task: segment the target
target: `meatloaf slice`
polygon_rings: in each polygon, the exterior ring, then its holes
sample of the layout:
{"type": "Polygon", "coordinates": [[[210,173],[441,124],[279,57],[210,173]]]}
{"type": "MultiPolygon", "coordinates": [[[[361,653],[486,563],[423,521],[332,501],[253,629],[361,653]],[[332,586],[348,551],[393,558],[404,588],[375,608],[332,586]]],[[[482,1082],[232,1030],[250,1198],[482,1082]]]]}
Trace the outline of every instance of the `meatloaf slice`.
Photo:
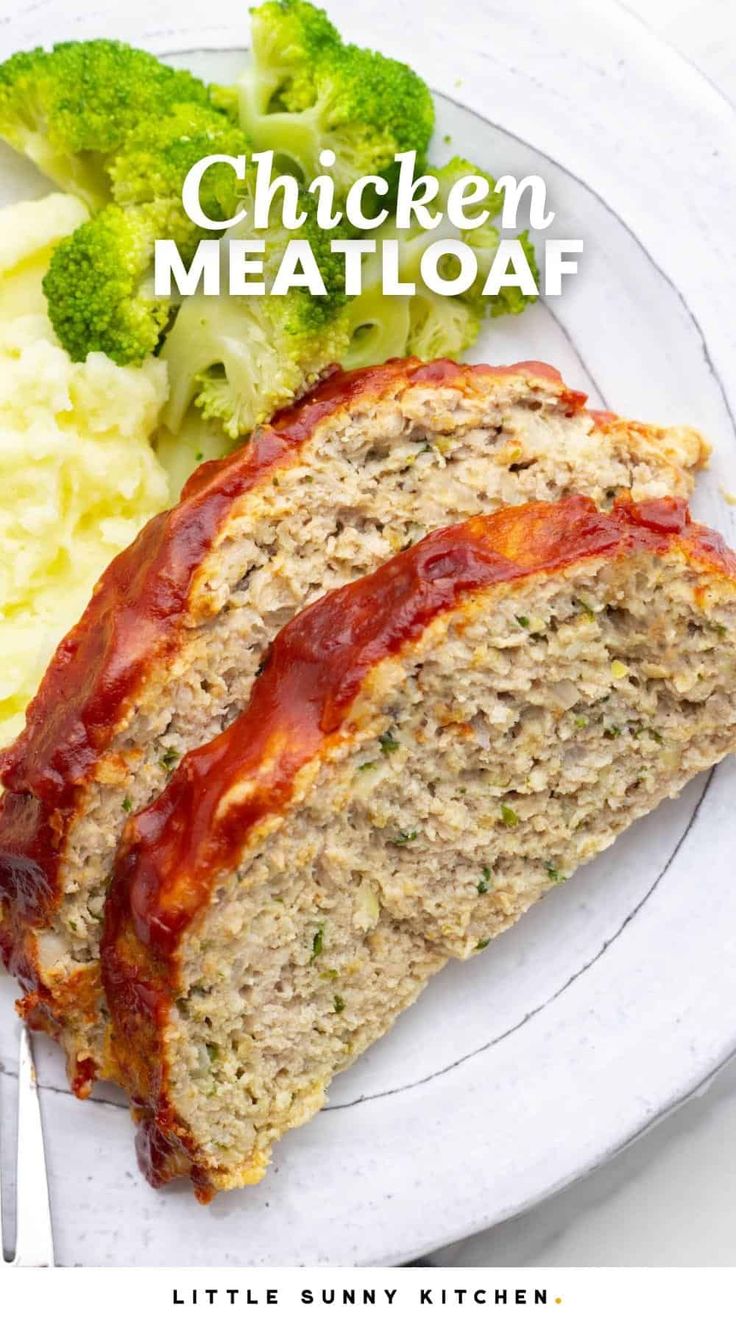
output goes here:
{"type": "Polygon", "coordinates": [[[503,368],[403,361],[356,373],[335,375],[226,461],[201,466],[175,509],[153,520],[104,575],[81,622],[61,644],[27,717],[27,727],[3,761],[5,796],[0,813],[0,952],[27,992],[20,1008],[33,1024],[63,1038],[76,1090],[85,1093],[99,1058],[104,1011],[100,1004],[98,945],[106,883],[125,818],[159,793],[180,755],[225,728],[246,703],[254,675],[273,636],[306,602],[367,572],[423,533],[483,510],[580,489],[602,503],[624,487],[643,497],[686,493],[707,449],[697,432],[652,428],[586,412],[583,396],[567,388],[553,369],[532,363],[503,368]]]}
{"type": "Polygon", "coordinates": [[[160,798],[127,823],[107,904],[101,963],[113,1028],[111,1050],[117,1076],[134,1100],[141,1164],[154,1185],[188,1172],[200,1197],[262,1178],[274,1140],[321,1108],[330,1079],[383,1033],[448,959],[470,957],[637,818],[736,747],[736,559],[714,534],[690,522],[683,503],[663,500],[601,512],[585,497],[570,497],[556,505],[533,502],[432,534],[370,575],[307,608],[279,633],[244,712],[226,732],[184,759],[160,798]]]}

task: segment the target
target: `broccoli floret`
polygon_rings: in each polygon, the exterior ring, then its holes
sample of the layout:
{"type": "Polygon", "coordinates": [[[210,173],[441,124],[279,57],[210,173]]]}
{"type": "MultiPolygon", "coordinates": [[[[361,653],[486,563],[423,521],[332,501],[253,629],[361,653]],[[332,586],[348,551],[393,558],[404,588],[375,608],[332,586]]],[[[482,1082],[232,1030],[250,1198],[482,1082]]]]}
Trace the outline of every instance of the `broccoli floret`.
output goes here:
{"type": "Polygon", "coordinates": [[[350,339],[340,361],[342,366],[349,369],[383,362],[391,358],[405,357],[409,352],[408,347],[411,330],[411,311],[413,300],[402,296],[387,296],[382,293],[380,271],[368,259],[364,267],[363,292],[348,303],[345,315],[350,339]]]}
{"type": "MultiPolygon", "coordinates": [[[[253,58],[239,88],[240,120],[257,150],[273,150],[277,159],[284,158],[307,180],[320,173],[319,152],[331,148],[338,158],[332,171],[338,193],[346,192],[354,180],[365,174],[388,172],[398,151],[416,150],[420,159],[425,155],[434,125],[434,107],[428,87],[408,66],[375,52],[344,44],[322,11],[302,0],[272,0],[253,11],[253,58]]],[[[231,104],[227,92],[222,104],[231,104]]]]}
{"type": "MultiPolygon", "coordinates": [[[[236,156],[249,152],[250,143],[242,130],[213,108],[195,104],[176,106],[167,116],[145,119],[127,135],[123,146],[108,167],[114,202],[124,207],[169,200],[169,213],[164,232],[159,236],[175,239],[185,257],[189,257],[193,248],[204,233],[187,216],[180,201],[183,185],[190,168],[206,155],[217,154],[236,156]]],[[[224,220],[234,215],[248,191],[248,184],[239,180],[231,167],[222,162],[210,166],[204,175],[199,190],[199,198],[204,211],[212,220],[224,220]]]]}
{"type": "Polygon", "coordinates": [[[425,360],[430,360],[440,357],[457,357],[477,339],[481,327],[482,317],[466,302],[460,298],[443,296],[424,289],[409,301],[409,331],[406,343],[406,352],[425,360]]]}
{"type": "MultiPolygon", "coordinates": [[[[477,175],[487,179],[491,190],[489,197],[472,208],[464,208],[472,215],[488,209],[490,217],[481,226],[458,231],[459,237],[474,249],[478,262],[478,275],[472,287],[460,298],[473,309],[479,319],[521,313],[535,297],[526,295],[514,287],[504,287],[495,295],[483,295],[482,291],[499,244],[500,233],[490,220],[501,211],[503,203],[502,196],[494,192],[495,184],[494,178],[465,159],[456,157],[435,172],[440,184],[438,202],[444,211],[450,189],[455,182],[464,176],[477,175]]],[[[518,236],[536,281],[539,274],[533,246],[527,231],[518,236]]],[[[441,230],[432,233],[444,235],[445,231],[441,230]]]]}
{"type": "MultiPolygon", "coordinates": [[[[485,246],[481,243],[473,245],[478,249],[479,269],[478,280],[465,297],[467,302],[478,309],[481,315],[496,317],[509,314],[518,315],[526,309],[529,304],[536,301],[537,295],[527,295],[515,287],[502,287],[497,294],[483,296],[480,289],[492,262],[495,246],[487,253],[479,251],[485,246]]],[[[524,231],[517,236],[537,285],[539,285],[539,271],[534,248],[528,232],[524,231]]],[[[474,233],[481,236],[482,229],[474,233]]]]}
{"type": "Polygon", "coordinates": [[[105,166],[121,146],[128,132],[148,116],[160,117],[180,103],[208,104],[209,89],[189,71],[173,70],[148,53],[116,41],[103,39],[84,42],[64,42],[47,51],[42,49],[16,54],[0,66],[0,134],[11,146],[28,157],[57,185],[81,197],[93,211],[111,199],[105,166]]]}
{"type": "MultiPolygon", "coordinates": [[[[83,360],[92,350],[102,350],[120,364],[138,361],[156,349],[169,316],[169,301],[152,297],[152,280],[155,239],[173,238],[187,261],[204,233],[189,219],[182,206],[181,189],[188,170],[200,157],[215,152],[236,155],[247,151],[248,143],[241,129],[210,107],[182,104],[160,119],[146,118],[129,135],[108,168],[115,202],[99,212],[55,251],[44,285],[50,319],[59,339],[74,360],[83,360]]],[[[215,219],[225,219],[236,211],[249,183],[238,180],[231,167],[216,164],[207,171],[199,194],[204,208],[215,219]]]]}
{"type": "Polygon", "coordinates": [[[324,11],[303,0],[269,0],[251,12],[251,43],[253,60],[247,76],[249,102],[256,114],[266,114],[275,110],[301,111],[310,107],[315,99],[314,69],[319,60],[336,56],[343,44],[338,32],[324,11]]]}
{"type": "Polygon", "coordinates": [[[253,298],[193,296],[184,303],[161,354],[169,368],[170,398],[163,418],[167,428],[176,433],[192,398],[205,419],[219,419],[227,436],[236,441],[311,386],[326,366],[339,360],[347,339],[340,313],[333,305],[325,307],[301,290],[285,295],[253,298]]]}
{"type": "MultiPolygon", "coordinates": [[[[299,203],[309,216],[298,237],[309,241],[328,293],[316,297],[298,288],[283,296],[193,296],[184,300],[161,353],[169,368],[170,396],[162,419],[171,432],[176,433],[192,400],[207,419],[218,418],[227,436],[234,440],[245,435],[281,407],[306,391],[327,367],[342,360],[349,338],[341,259],[330,252],[331,236],[316,226],[313,198],[303,194],[299,203]]],[[[276,224],[265,233],[264,272],[268,283],[282,259],[285,244],[293,235],[276,224]]],[[[247,222],[231,231],[231,238],[243,238],[248,234],[247,222]]]]}
{"type": "MultiPolygon", "coordinates": [[[[379,253],[365,260],[363,272],[363,293],[351,301],[347,312],[352,338],[343,361],[349,367],[364,366],[390,357],[414,354],[425,360],[445,355],[458,356],[475,342],[484,318],[520,312],[534,299],[515,288],[503,287],[496,296],[483,295],[482,290],[500,240],[499,230],[490,222],[502,207],[502,198],[493,192],[494,180],[470,162],[456,157],[445,166],[427,173],[436,175],[440,186],[434,206],[445,214],[438,228],[426,231],[417,226],[408,231],[400,231],[391,217],[374,232],[379,253]],[[420,259],[431,243],[452,238],[471,244],[478,259],[478,276],[469,290],[457,296],[437,295],[422,284],[420,259]],[[459,231],[446,216],[447,197],[454,181],[470,174],[486,177],[492,189],[488,198],[477,206],[477,211],[488,210],[490,217],[479,227],[459,231]],[[381,291],[380,244],[387,240],[399,241],[399,279],[416,284],[415,296],[384,296],[381,291]]],[[[535,277],[537,272],[533,249],[527,233],[519,236],[535,277]]],[[[448,279],[454,272],[456,259],[449,255],[439,270],[448,279]]]]}
{"type": "Polygon", "coordinates": [[[102,351],[120,365],[140,361],[155,350],[169,315],[168,300],[155,300],[149,281],[154,243],[164,221],[155,204],[126,210],[111,204],[93,217],[55,248],[43,285],[50,319],[58,338],[73,360],[82,361],[93,351],[102,351]]]}

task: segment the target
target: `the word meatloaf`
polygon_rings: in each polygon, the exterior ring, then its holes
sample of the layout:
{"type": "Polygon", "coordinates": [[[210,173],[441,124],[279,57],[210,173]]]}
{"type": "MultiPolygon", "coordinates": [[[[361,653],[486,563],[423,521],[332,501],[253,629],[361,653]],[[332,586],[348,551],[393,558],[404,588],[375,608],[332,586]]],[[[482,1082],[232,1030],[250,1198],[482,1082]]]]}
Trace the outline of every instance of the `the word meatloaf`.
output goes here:
{"type": "Polygon", "coordinates": [[[637,818],[736,747],[736,558],[677,501],[620,502],[607,514],[581,496],[555,504],[531,503],[433,533],[374,572],[312,604],[279,633],[243,714],[218,738],[186,756],[159,799],[126,825],[107,904],[101,963],[112,1024],[113,1072],[134,1100],[142,1165],[155,1185],[188,1172],[200,1197],[262,1178],[274,1140],[321,1108],[330,1079],[383,1033],[449,957],[468,958],[637,818]]]}
{"type": "Polygon", "coordinates": [[[688,429],[661,429],[589,413],[582,395],[567,388],[554,370],[535,362],[500,368],[409,361],[329,378],[298,406],[280,415],[231,458],[198,469],[177,507],[153,520],[103,576],[80,623],[61,644],[29,712],[25,730],[1,762],[5,792],[0,811],[0,952],[25,989],[21,1010],[35,1027],[47,1029],[64,1040],[75,1090],[85,1094],[100,1062],[105,1021],[99,986],[98,943],[107,881],[125,819],[159,793],[181,755],[226,728],[248,700],[253,678],[274,635],[306,602],[369,571],[425,533],[476,513],[535,498],[551,500],[577,489],[606,504],[623,488],[640,498],[687,494],[707,450],[700,435],[688,429]]]}

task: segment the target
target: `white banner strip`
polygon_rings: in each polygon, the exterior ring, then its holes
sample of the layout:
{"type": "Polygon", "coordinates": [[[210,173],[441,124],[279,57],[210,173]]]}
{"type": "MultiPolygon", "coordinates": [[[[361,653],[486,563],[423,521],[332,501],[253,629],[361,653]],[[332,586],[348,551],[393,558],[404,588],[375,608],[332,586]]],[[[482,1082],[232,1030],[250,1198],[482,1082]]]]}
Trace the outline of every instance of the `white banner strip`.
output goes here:
{"type": "Polygon", "coordinates": [[[218,1269],[211,1270],[163,1269],[95,1269],[25,1270],[4,1273],[0,1287],[1,1318],[47,1318],[61,1324],[101,1314],[102,1324],[208,1320],[259,1321],[365,1321],[380,1324],[390,1321],[440,1320],[444,1323],[523,1316],[568,1324],[630,1324],[667,1319],[702,1319],[714,1324],[733,1319],[733,1301],[736,1294],[736,1270],[726,1269],[350,1269],[218,1269]]]}

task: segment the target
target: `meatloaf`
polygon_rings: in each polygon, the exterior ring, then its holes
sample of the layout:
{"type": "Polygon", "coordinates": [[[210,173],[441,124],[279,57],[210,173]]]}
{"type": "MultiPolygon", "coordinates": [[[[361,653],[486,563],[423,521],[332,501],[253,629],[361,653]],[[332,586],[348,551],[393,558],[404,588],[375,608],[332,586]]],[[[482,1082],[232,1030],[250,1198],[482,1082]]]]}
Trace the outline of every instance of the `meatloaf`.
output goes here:
{"type": "Polygon", "coordinates": [[[247,702],[254,675],[274,634],[308,601],[367,572],[428,531],[482,511],[535,498],[551,500],[578,488],[603,504],[624,488],[638,496],[687,495],[707,447],[690,429],[659,429],[587,412],[583,395],[567,388],[553,369],[532,362],[504,368],[410,361],[328,378],[300,405],[281,414],[229,459],[200,467],[176,508],[154,519],[103,576],[80,623],[61,644],[27,716],[26,728],[1,762],[5,792],[0,811],[0,952],[25,989],[21,1010],[35,1027],[49,1030],[65,1042],[74,1089],[85,1094],[99,1064],[105,1017],[100,998],[98,945],[107,881],[125,819],[159,793],[180,756],[226,727],[247,702]]]}
{"type": "Polygon", "coordinates": [[[321,1108],[330,1079],[378,1038],[448,960],[478,953],[546,891],[611,843],[619,832],[736,746],[736,558],[677,501],[620,502],[607,514],[582,496],[556,503],[531,503],[433,533],[374,572],[307,608],[279,633],[243,714],[221,736],[185,757],[159,799],[127,823],[107,903],[102,958],[116,1076],[134,1100],[141,1164],[155,1185],[188,1173],[200,1197],[262,1178],[274,1140],[321,1108]]]}

